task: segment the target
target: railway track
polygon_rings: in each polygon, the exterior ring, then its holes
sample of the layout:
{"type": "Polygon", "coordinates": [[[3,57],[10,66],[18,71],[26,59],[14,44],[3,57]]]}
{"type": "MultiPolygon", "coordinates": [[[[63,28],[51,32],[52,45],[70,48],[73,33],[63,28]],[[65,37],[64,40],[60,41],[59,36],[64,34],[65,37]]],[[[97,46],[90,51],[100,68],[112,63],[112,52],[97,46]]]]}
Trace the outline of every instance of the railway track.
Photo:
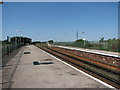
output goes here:
{"type": "Polygon", "coordinates": [[[75,54],[68,51],[62,50],[61,48],[51,47],[45,46],[41,44],[42,45],[36,45],[36,46],[45,51],[55,56],[68,63],[81,70],[101,80],[107,83],[116,88],[120,89],[120,68],[116,66],[114,66],[100,62],[92,60],[87,58],[81,57],[75,54]]]}

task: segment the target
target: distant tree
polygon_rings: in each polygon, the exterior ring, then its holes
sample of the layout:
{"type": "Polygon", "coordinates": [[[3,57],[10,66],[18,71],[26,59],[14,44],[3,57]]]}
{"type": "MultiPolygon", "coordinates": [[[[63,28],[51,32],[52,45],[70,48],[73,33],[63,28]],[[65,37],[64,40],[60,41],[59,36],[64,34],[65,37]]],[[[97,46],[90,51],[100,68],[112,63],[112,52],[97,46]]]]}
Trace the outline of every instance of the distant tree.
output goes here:
{"type": "Polygon", "coordinates": [[[47,41],[50,43],[51,43],[55,42],[52,40],[47,41]]]}
{"type": "Polygon", "coordinates": [[[116,40],[114,37],[113,40],[116,40]]]}
{"type": "Polygon", "coordinates": [[[42,42],[40,43],[48,43],[44,41],[42,42]]]}
{"type": "Polygon", "coordinates": [[[80,40],[76,40],[75,42],[84,42],[84,40],[82,39],[78,39],[80,40]]]}
{"type": "Polygon", "coordinates": [[[84,47],[84,40],[83,39],[79,39],[79,40],[74,41],[73,46],[80,47],[84,47]]]}
{"type": "Polygon", "coordinates": [[[104,37],[103,37],[98,41],[102,43],[104,41],[104,37]]]}
{"type": "Polygon", "coordinates": [[[10,40],[13,44],[15,42],[19,43],[20,42],[26,44],[27,43],[31,43],[32,41],[32,39],[30,38],[25,37],[21,37],[17,36],[18,37],[11,37],[11,40],[10,40]]]}

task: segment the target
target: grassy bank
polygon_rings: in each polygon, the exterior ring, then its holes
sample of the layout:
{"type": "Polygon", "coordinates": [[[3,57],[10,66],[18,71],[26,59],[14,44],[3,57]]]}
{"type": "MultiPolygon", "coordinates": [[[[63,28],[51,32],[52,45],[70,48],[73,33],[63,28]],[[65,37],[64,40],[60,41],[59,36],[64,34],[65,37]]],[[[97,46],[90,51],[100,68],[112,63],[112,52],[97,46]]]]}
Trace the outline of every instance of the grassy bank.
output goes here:
{"type": "Polygon", "coordinates": [[[76,47],[80,48],[93,49],[100,50],[109,51],[116,52],[120,52],[120,39],[110,39],[102,41],[94,42],[88,41],[84,41],[81,39],[73,42],[55,42],[51,44],[55,45],[68,46],[76,47]]]}

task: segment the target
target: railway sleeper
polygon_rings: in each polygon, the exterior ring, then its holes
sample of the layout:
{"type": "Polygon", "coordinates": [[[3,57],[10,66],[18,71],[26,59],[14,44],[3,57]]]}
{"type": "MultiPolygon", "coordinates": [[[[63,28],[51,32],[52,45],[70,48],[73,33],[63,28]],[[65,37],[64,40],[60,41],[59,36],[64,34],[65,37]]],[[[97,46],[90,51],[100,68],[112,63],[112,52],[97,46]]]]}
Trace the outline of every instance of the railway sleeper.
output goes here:
{"type": "MultiPolygon", "coordinates": [[[[72,51],[73,50],[67,49],[62,49],[64,48],[54,47],[49,47],[51,48],[55,49],[54,48],[64,52],[66,52],[65,50],[67,50],[68,52],[66,53],[68,53],[81,57],[95,61],[99,62],[100,63],[101,63],[115,67],[119,67],[120,69],[120,66],[115,64],[108,63],[98,60],[92,58],[79,55],[80,54],[73,53],[75,51],[74,49],[72,53],[72,51]],[[71,51],[69,52],[68,50],[69,50],[71,51]]],[[[82,51],[76,51],[79,53],[80,52],[84,52],[82,51]]],[[[101,55],[104,56],[106,55],[101,55]]],[[[115,58],[116,58],[116,57],[115,56],[115,58]]]]}
{"type": "MultiPolygon", "coordinates": [[[[74,63],[74,65],[76,65],[90,71],[91,72],[103,77],[115,83],[120,84],[119,82],[120,82],[118,78],[118,75],[113,75],[113,73],[111,74],[110,72],[106,72],[104,69],[104,71],[99,68],[95,69],[97,67],[93,67],[93,64],[92,66],[88,65],[81,66],[78,64],[77,64],[66,59],[67,63],[68,62],[74,63]]],[[[60,58],[64,59],[66,58],[62,58],[62,57],[51,52],[48,53],[50,53],[60,58]]],[[[45,50],[46,51],[48,52],[49,51],[45,50]]],[[[74,60],[75,60],[75,59],[74,58],[74,60]]]]}
{"type": "MultiPolygon", "coordinates": [[[[104,66],[103,65],[99,65],[94,63],[93,62],[81,59],[77,58],[79,57],[75,57],[72,55],[68,55],[69,57],[74,58],[78,60],[80,60],[87,63],[95,66],[101,68],[105,69],[110,72],[114,72],[115,73],[120,74],[120,71],[115,70],[104,66]]],[[[56,50],[55,50],[48,48],[49,49],[56,52],[66,55],[66,54],[63,53],[56,50]]]]}
{"type": "MultiPolygon", "coordinates": [[[[119,81],[120,83],[119,76],[119,75],[113,72],[112,72],[107,71],[107,74],[105,69],[101,70],[99,69],[101,68],[94,66],[96,65],[92,65],[89,63],[86,64],[85,62],[83,66],[79,64],[78,64],[74,62],[79,60],[76,60],[76,59],[72,57],[73,60],[71,61],[70,62],[69,57],[70,59],[72,58],[66,55],[62,54],[62,56],[60,52],[58,52],[54,51],[44,47],[45,48],[41,47],[43,48],[39,47],[40,48],[46,51],[47,52],[48,52],[57,57],[65,61],[66,62],[67,62],[73,65],[78,68],[78,67],[82,69],[82,70],[91,74],[94,76],[95,75],[96,76],[97,74],[97,77],[102,78],[100,79],[108,83],[109,83],[117,88],[120,88],[120,84],[119,81]],[[66,56],[66,58],[64,57],[66,56]],[[94,69],[95,68],[97,69],[94,69]],[[108,81],[105,81],[106,80],[108,81]]],[[[84,62],[79,62],[82,63],[84,62]]]]}

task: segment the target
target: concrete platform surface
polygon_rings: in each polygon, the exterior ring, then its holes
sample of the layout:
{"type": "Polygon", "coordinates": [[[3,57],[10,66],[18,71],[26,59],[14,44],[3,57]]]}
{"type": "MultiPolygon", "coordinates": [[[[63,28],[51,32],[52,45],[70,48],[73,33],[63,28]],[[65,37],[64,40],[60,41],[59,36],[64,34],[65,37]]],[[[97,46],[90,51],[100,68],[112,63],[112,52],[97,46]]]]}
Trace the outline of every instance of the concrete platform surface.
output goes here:
{"type": "Polygon", "coordinates": [[[12,82],[13,81],[11,81],[13,76],[15,72],[17,67],[20,60],[20,58],[23,52],[25,47],[24,46],[20,48],[16,50],[15,50],[9,55],[4,56],[2,59],[2,70],[1,68],[2,76],[1,74],[2,79],[1,78],[0,80],[2,80],[1,84],[2,84],[2,88],[9,88],[12,82]]]}
{"type": "Polygon", "coordinates": [[[30,52],[30,54],[25,54],[23,53],[20,59],[20,61],[18,65],[14,75],[12,79],[13,84],[12,82],[11,88],[109,88],[107,87],[85,75],[77,71],[61,62],[56,59],[37,47],[33,45],[30,45],[25,47],[24,52],[30,52]],[[53,62],[53,64],[46,64],[34,65],[33,63],[34,61],[43,62],[53,62]]]}

